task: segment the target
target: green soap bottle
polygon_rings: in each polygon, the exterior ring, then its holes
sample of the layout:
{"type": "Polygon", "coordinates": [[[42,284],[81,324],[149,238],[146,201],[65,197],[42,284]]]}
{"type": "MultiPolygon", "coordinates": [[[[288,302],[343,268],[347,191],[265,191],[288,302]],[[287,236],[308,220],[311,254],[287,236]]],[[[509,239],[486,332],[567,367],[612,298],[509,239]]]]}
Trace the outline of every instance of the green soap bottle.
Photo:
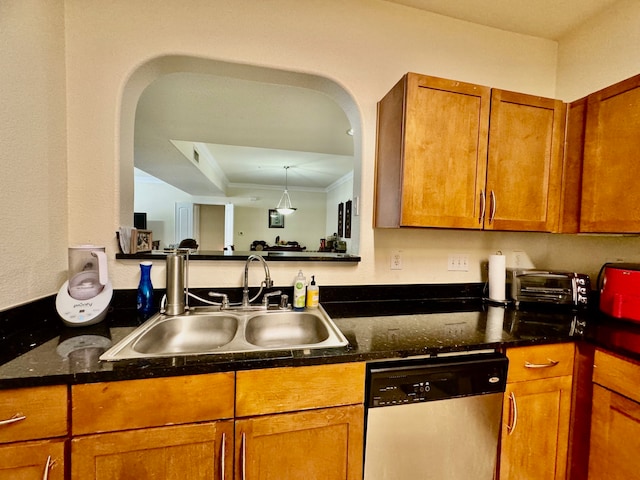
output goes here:
{"type": "Polygon", "coordinates": [[[293,309],[297,311],[303,311],[305,307],[306,295],[306,279],[300,269],[297,276],[294,281],[293,309]]]}

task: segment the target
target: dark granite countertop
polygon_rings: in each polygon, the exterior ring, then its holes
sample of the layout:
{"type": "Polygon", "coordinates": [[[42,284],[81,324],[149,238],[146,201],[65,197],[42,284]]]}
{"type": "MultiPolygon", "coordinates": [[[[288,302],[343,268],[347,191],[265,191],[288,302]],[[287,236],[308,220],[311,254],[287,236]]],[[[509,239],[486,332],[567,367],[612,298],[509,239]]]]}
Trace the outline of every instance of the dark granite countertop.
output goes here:
{"type": "MultiPolygon", "coordinates": [[[[0,361],[0,388],[14,388],[43,385],[111,381],[282,366],[295,366],[375,360],[504,347],[573,341],[582,337],[585,326],[585,317],[572,312],[526,311],[486,305],[481,298],[481,286],[475,285],[456,289],[457,298],[451,298],[448,287],[435,286],[430,289],[430,296],[421,294],[405,298],[383,286],[365,289],[358,294],[349,293],[350,301],[345,301],[340,288],[324,290],[326,301],[321,302],[350,343],[345,348],[320,350],[287,350],[261,353],[190,356],[115,362],[99,362],[98,357],[108,346],[117,342],[141,324],[134,310],[116,303],[105,321],[92,327],[76,328],[64,327],[54,312],[35,320],[22,312],[22,328],[3,329],[0,346],[14,345],[11,349],[4,348],[0,361]]],[[[0,318],[0,321],[16,322],[16,318],[0,318]]],[[[42,311],[49,312],[46,303],[42,311]]]]}

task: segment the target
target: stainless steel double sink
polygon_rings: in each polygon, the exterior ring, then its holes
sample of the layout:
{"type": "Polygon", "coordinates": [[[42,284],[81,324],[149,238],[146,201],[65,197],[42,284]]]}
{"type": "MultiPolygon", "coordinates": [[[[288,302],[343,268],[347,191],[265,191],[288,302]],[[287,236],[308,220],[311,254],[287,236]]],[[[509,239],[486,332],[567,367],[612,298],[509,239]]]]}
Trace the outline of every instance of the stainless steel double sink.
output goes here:
{"type": "Polygon", "coordinates": [[[221,310],[213,311],[205,307],[192,309],[182,315],[169,316],[158,313],[103,354],[100,360],[111,361],[140,358],[175,357],[175,356],[274,351],[279,350],[294,350],[336,348],[347,346],[348,341],[322,307],[301,312],[286,310],[221,310]]]}

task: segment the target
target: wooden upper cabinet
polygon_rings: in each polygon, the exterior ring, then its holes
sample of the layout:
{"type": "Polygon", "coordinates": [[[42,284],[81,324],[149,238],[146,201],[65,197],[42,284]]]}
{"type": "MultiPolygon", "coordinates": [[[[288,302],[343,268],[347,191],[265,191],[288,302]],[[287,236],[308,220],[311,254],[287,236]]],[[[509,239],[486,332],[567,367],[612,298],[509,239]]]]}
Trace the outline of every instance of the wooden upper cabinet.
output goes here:
{"type": "Polygon", "coordinates": [[[376,176],[375,227],[428,227],[536,231],[556,231],[558,224],[561,187],[565,108],[561,101],[504,91],[456,81],[407,73],[378,104],[378,142],[376,176]]]}
{"type": "Polygon", "coordinates": [[[565,145],[563,160],[561,201],[558,233],[578,233],[580,229],[580,217],[583,159],[587,98],[585,97],[567,105],[566,122],[565,145]]]}
{"type": "Polygon", "coordinates": [[[636,188],[636,182],[640,175],[640,162],[638,158],[640,147],[640,75],[638,75],[588,96],[584,150],[584,163],[580,225],[580,232],[640,233],[640,189],[636,188]]]}
{"type": "Polygon", "coordinates": [[[485,184],[487,141],[490,104],[490,88],[481,86],[409,73],[378,103],[378,139],[375,218],[375,227],[431,227],[480,228],[480,196],[485,184]]]}
{"type": "Polygon", "coordinates": [[[484,228],[495,230],[540,231],[552,232],[557,230],[559,213],[562,173],[562,163],[565,123],[565,106],[562,101],[496,89],[492,90],[486,193],[487,203],[484,228]]]}

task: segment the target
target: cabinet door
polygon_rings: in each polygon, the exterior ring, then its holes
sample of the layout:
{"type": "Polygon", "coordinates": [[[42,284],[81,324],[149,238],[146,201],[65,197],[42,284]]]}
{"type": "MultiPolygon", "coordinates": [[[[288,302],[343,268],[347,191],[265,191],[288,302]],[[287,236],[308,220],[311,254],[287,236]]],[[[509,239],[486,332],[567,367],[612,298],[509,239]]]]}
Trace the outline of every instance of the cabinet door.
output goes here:
{"type": "Polygon", "coordinates": [[[562,162],[565,119],[565,106],[562,101],[499,90],[492,90],[487,175],[487,212],[484,223],[484,229],[530,231],[556,231],[558,224],[562,174],[562,162]]]}
{"type": "Polygon", "coordinates": [[[222,479],[231,479],[233,463],[233,421],[207,423],[155,428],[91,435],[72,439],[71,451],[72,480],[113,479],[147,480],[222,479]]]}
{"type": "Polygon", "coordinates": [[[580,226],[580,232],[640,232],[640,189],[636,188],[637,180],[640,176],[640,163],[637,159],[640,143],[640,75],[629,79],[595,93],[588,97],[584,155],[584,164],[580,226]]]}
{"type": "Polygon", "coordinates": [[[490,88],[461,82],[409,73],[378,104],[378,147],[376,181],[376,206],[375,227],[397,227],[402,226],[429,227],[481,228],[481,196],[485,182],[487,141],[490,98],[490,88]]]}
{"type": "Polygon", "coordinates": [[[52,480],[64,480],[64,440],[51,441],[27,442],[11,444],[0,447],[0,480],[41,480],[45,478],[52,480]]]}
{"type": "Polygon", "coordinates": [[[363,472],[364,407],[360,405],[263,416],[236,421],[236,479],[267,480],[288,480],[311,479],[334,480],[361,480],[363,472]]]}
{"type": "Polygon", "coordinates": [[[592,409],[591,438],[589,462],[589,480],[626,480],[638,477],[640,470],[640,417],[640,404],[598,385],[594,385],[592,409]]]}
{"type": "Polygon", "coordinates": [[[508,384],[506,389],[503,410],[503,425],[501,438],[500,479],[543,480],[564,479],[566,475],[571,399],[572,376],[565,376],[508,384]]]}

